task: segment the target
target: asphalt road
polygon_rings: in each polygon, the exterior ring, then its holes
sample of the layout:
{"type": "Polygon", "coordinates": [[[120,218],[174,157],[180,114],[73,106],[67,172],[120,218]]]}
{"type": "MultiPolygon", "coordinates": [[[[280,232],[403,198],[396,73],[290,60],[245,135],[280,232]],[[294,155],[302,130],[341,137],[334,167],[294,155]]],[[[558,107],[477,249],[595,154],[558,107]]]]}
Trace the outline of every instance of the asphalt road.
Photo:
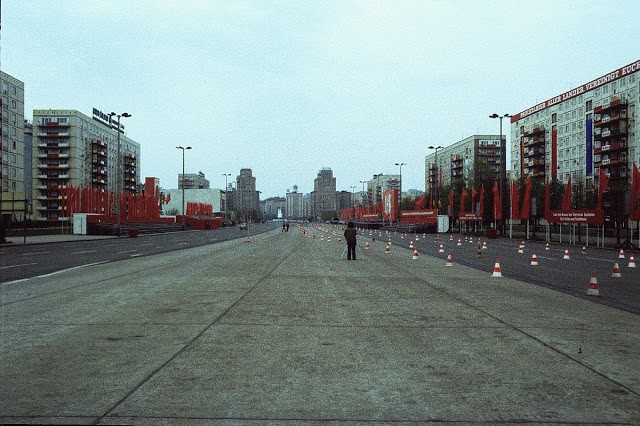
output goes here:
{"type": "MultiPolygon", "coordinates": [[[[141,235],[136,238],[113,238],[79,241],[69,241],[54,243],[21,245],[17,244],[0,248],[0,283],[57,273],[66,269],[87,267],[91,265],[168,252],[212,244],[239,238],[247,238],[247,231],[236,227],[225,227],[216,230],[179,232],[163,234],[141,235]]],[[[249,231],[249,236],[261,233],[274,228],[274,224],[253,224],[249,231]]]]}

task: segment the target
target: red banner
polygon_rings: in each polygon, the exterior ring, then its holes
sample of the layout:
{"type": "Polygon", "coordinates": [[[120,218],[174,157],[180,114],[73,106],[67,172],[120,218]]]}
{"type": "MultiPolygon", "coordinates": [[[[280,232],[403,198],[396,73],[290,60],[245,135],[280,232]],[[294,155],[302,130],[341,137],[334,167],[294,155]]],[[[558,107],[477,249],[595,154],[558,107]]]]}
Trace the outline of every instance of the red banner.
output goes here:
{"type": "Polygon", "coordinates": [[[436,209],[430,209],[426,210],[401,211],[400,222],[407,223],[437,223],[437,219],[438,213],[436,209]]]}

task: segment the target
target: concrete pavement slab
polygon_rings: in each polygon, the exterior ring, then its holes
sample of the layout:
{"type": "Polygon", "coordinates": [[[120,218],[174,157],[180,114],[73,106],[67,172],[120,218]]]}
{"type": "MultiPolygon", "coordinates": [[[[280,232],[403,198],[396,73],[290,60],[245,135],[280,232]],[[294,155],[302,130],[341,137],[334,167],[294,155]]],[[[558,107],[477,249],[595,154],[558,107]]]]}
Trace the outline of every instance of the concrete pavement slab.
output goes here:
{"type": "Polygon", "coordinates": [[[183,423],[352,423],[459,422],[640,423],[640,359],[640,322],[638,316],[507,278],[491,279],[492,260],[484,272],[460,266],[445,267],[442,259],[425,256],[413,261],[410,250],[393,247],[391,254],[384,254],[384,244],[376,245],[355,262],[340,259],[343,244],[311,239],[293,229],[289,233],[273,232],[252,237],[251,244],[239,240],[59,273],[53,276],[0,287],[2,324],[0,364],[0,421],[15,422],[183,423]]]}

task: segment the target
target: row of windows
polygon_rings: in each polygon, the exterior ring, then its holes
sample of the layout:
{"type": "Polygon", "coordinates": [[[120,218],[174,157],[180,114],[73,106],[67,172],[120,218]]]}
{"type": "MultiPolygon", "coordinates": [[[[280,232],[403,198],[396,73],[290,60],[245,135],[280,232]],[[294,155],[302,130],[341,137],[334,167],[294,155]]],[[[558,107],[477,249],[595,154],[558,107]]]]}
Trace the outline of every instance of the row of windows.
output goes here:
{"type": "Polygon", "coordinates": [[[3,94],[7,94],[11,93],[12,95],[17,96],[17,87],[14,85],[10,85],[8,82],[4,81],[2,83],[2,92],[3,94]]]}

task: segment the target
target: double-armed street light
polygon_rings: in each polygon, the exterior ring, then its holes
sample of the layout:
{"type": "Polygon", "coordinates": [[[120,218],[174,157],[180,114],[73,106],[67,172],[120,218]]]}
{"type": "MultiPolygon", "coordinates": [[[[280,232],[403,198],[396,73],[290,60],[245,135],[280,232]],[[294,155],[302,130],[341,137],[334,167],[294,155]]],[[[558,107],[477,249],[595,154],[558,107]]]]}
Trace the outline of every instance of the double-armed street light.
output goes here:
{"type": "Polygon", "coordinates": [[[193,148],[190,146],[185,147],[179,146],[175,148],[182,150],[182,177],[181,181],[182,191],[182,230],[184,230],[185,224],[185,184],[184,186],[185,180],[185,151],[193,148]]]}
{"type": "Polygon", "coordinates": [[[227,224],[227,213],[228,209],[227,205],[228,199],[227,197],[228,177],[232,175],[230,174],[224,173],[221,175],[225,176],[225,187],[224,191],[225,195],[224,203],[225,203],[224,217],[225,227],[227,224]]]}
{"type": "Polygon", "coordinates": [[[121,220],[120,200],[121,196],[121,187],[120,183],[121,175],[120,166],[121,162],[120,153],[120,140],[121,130],[120,123],[121,117],[127,118],[132,116],[126,112],[119,114],[111,111],[108,115],[110,117],[117,116],[117,142],[116,165],[116,203],[117,225],[117,229],[118,237],[120,236],[121,220]]]}
{"type": "MultiPolygon", "coordinates": [[[[502,120],[505,118],[509,118],[513,116],[509,114],[499,115],[494,113],[488,117],[494,119],[499,119],[499,137],[501,158],[500,171],[500,196],[503,200],[505,196],[505,188],[506,178],[505,174],[506,170],[506,147],[502,140],[502,120]]],[[[505,221],[501,219],[502,227],[502,233],[504,236],[505,230],[505,221]]]]}

